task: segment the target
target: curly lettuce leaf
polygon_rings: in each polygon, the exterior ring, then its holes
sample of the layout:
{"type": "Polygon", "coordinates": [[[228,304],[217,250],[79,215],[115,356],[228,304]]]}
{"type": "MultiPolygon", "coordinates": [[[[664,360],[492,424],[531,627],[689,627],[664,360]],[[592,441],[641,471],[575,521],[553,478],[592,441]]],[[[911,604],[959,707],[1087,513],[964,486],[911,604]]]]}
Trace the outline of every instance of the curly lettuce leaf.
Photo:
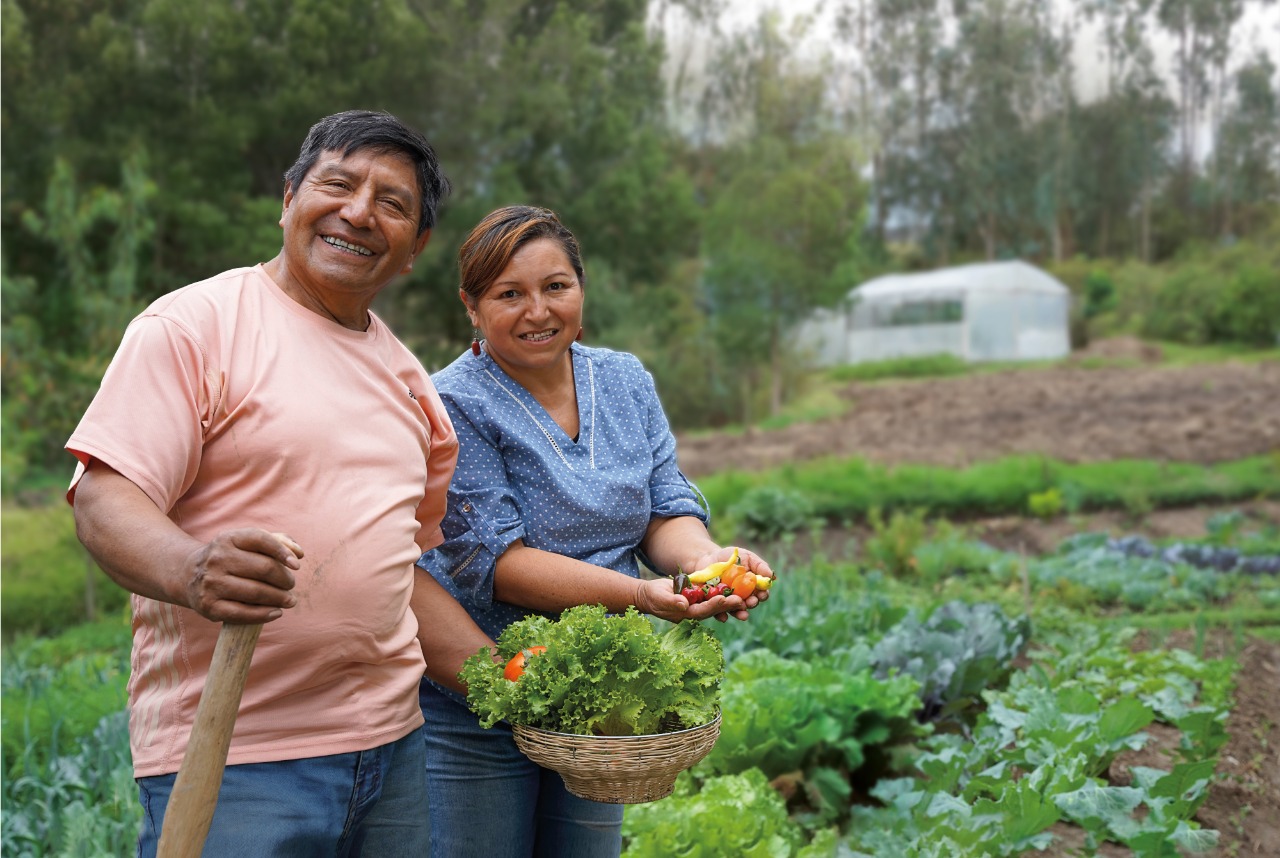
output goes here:
{"type": "Polygon", "coordinates": [[[657,633],[652,623],[633,608],[620,615],[609,615],[601,605],[568,608],[556,622],[541,616],[530,616],[509,626],[497,641],[500,663],[495,663],[486,649],[468,658],[459,677],[468,685],[468,704],[487,728],[501,721],[565,733],[618,736],[653,734],[696,726],[714,719],[719,702],[719,688],[725,667],[720,643],[700,624],[689,620],[657,633]],[[517,682],[503,678],[503,664],[517,653],[534,645],[547,647],[545,652],[528,659],[524,673],[517,682]]]}

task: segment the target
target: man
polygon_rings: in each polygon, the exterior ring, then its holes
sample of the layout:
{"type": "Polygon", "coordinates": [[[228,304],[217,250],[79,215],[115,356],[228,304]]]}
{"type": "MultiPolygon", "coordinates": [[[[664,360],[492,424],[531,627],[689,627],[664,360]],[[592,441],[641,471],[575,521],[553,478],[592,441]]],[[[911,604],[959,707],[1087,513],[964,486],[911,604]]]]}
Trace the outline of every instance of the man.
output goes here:
{"type": "Polygon", "coordinates": [[[66,447],[81,461],[69,490],[80,539],[110,577],[133,592],[134,641],[129,695],[131,748],[144,816],[138,853],[153,855],[221,623],[264,623],[240,707],[206,855],[423,855],[428,838],[418,683],[423,674],[454,685],[462,661],[490,641],[429,575],[413,573],[419,554],[442,541],[439,529],[457,450],[456,436],[425,370],[368,307],[393,278],[407,272],[429,239],[438,203],[450,188],[427,141],[386,113],[351,111],[324,118],[312,128],[284,181],[281,252],[266,264],[229,271],[161,297],[131,323],[96,396],[66,447]]]}

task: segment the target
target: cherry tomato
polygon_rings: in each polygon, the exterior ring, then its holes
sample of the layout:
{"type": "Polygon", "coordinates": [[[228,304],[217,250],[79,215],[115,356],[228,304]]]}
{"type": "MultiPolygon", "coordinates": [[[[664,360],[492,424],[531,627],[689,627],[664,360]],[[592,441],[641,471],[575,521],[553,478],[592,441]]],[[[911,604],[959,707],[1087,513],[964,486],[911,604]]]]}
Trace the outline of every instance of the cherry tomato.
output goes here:
{"type": "Polygon", "coordinates": [[[696,604],[704,600],[706,594],[701,587],[690,586],[681,591],[681,593],[691,605],[696,604]]]}
{"type": "Polygon", "coordinates": [[[507,663],[504,670],[504,676],[508,681],[517,681],[524,672],[527,659],[534,655],[546,652],[546,646],[532,646],[517,653],[507,663]]]}

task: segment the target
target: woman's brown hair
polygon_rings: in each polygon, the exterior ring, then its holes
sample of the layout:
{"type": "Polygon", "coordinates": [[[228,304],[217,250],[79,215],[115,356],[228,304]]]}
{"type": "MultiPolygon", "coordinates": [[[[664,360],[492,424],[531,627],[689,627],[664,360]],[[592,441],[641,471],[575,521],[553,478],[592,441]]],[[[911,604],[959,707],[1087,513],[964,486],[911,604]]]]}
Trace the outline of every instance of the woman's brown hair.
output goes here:
{"type": "Polygon", "coordinates": [[[486,290],[508,266],[513,256],[526,244],[537,239],[549,238],[557,242],[565,253],[581,285],[586,285],[579,246],[575,237],[551,210],[536,206],[504,206],[488,214],[471,232],[460,247],[458,254],[460,286],[468,306],[473,307],[486,290]]]}

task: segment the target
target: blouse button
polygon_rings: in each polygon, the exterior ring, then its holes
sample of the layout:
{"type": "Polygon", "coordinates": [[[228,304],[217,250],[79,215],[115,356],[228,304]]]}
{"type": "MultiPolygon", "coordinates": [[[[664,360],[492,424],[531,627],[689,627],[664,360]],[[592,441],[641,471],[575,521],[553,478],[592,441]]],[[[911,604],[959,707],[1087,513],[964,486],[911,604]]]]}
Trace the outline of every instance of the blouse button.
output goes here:
{"type": "Polygon", "coordinates": [[[468,503],[464,503],[462,507],[462,511],[468,513],[472,511],[472,506],[468,503]]]}

